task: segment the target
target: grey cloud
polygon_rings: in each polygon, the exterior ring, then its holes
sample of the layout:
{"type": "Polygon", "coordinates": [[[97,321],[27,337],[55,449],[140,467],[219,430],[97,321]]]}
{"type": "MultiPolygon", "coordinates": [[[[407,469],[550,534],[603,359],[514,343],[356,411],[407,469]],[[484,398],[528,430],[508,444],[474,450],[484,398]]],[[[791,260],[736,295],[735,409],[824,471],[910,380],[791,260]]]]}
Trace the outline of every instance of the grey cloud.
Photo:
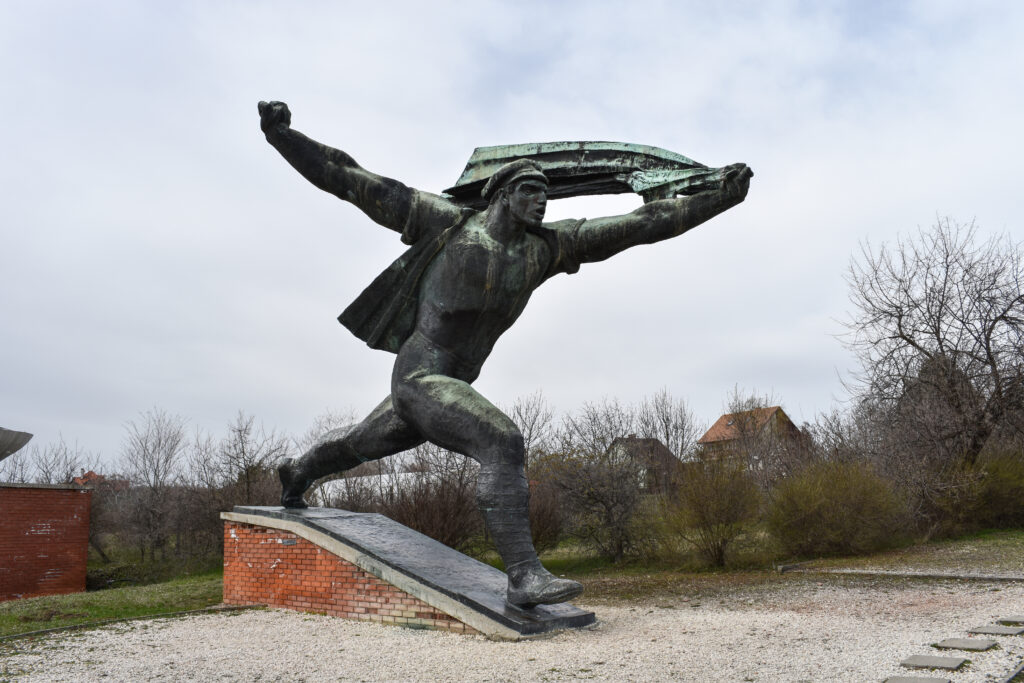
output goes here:
{"type": "MultiPolygon", "coordinates": [[[[518,326],[501,341],[478,386],[502,404],[539,388],[562,410],[606,395],[634,401],[663,387],[691,401],[702,419],[712,421],[734,384],[774,392],[799,419],[830,408],[850,359],[833,337],[846,304],[842,273],[859,239],[886,240],[944,213],[1021,236],[1016,167],[1023,93],[1014,84],[1024,62],[1022,10],[1006,2],[966,8],[890,3],[730,5],[494,2],[389,5],[305,4],[6,4],[0,8],[0,59],[19,66],[6,83],[5,150],[0,167],[7,202],[0,236],[5,266],[0,312],[5,324],[0,409],[9,427],[34,431],[42,442],[62,433],[92,451],[116,452],[123,422],[155,403],[216,431],[242,407],[270,425],[298,432],[327,406],[368,411],[387,392],[390,356],[364,348],[333,319],[402,248],[393,234],[304,182],[260,139],[254,102],[271,97],[290,101],[297,129],[352,153],[365,166],[434,192],[453,182],[474,146],[548,139],[614,139],[660,145],[713,165],[746,160],[757,172],[748,202],[676,241],[631,252],[540,289],[518,326]]],[[[628,211],[638,200],[618,198],[551,207],[580,217],[628,211]]]]}

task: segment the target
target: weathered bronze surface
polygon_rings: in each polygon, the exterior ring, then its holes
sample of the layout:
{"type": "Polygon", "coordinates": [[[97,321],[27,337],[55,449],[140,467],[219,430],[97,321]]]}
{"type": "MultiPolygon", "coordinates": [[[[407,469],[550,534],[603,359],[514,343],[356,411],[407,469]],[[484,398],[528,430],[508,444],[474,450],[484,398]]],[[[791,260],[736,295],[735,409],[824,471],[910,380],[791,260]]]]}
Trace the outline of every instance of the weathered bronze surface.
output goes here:
{"type": "Polygon", "coordinates": [[[454,186],[444,192],[456,203],[473,208],[484,209],[487,205],[480,192],[485,182],[502,166],[516,159],[527,158],[538,163],[548,180],[547,197],[553,199],[584,195],[636,192],[649,201],[712,189],[721,182],[721,169],[709,168],[684,156],[654,147],[629,143],[603,142],[550,142],[477,148],[473,153],[462,175],[454,186]]]}
{"type": "Polygon", "coordinates": [[[372,347],[397,353],[389,395],[355,428],[326,433],[306,455],[281,465],[282,506],[304,507],[303,494],[316,479],[412,448],[427,440],[480,462],[477,500],[507,570],[509,603],[526,608],[568,600],[582,592],[581,584],[552,576],[541,565],[532,544],[527,513],[529,493],[524,471],[523,437],[512,420],[471,387],[497,340],[520,317],[533,291],[554,274],[577,272],[581,264],[602,261],[628,248],[675,237],[744,200],[752,173],[743,163],[712,170],[679,155],[654,148],[618,143],[548,143],[476,150],[461,180],[443,196],[420,191],[363,169],[347,153],[321,144],[290,128],[291,115],[284,102],[259,103],[261,126],[269,143],[312,184],[354,204],[378,224],[398,232],[410,248],[387,269],[342,313],[338,320],[372,347]],[[597,192],[645,192],[647,204],[624,216],[543,223],[548,197],[597,192]]]}
{"type": "Polygon", "coordinates": [[[0,461],[15,453],[27,444],[33,435],[28,433],[0,428],[0,461]]]}

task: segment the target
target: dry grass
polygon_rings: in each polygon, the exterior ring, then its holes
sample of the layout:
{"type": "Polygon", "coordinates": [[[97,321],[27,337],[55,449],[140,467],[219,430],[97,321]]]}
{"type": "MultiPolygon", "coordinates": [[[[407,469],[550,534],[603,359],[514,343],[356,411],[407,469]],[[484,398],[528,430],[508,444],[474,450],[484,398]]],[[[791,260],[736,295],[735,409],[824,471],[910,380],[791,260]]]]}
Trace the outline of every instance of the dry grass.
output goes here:
{"type": "MultiPolygon", "coordinates": [[[[585,601],[609,604],[640,600],[679,604],[712,599],[722,601],[756,599],[760,595],[827,582],[831,586],[855,588],[898,587],[910,583],[917,584],[924,579],[878,578],[835,575],[780,573],[771,570],[718,572],[697,572],[671,568],[647,569],[637,566],[619,566],[559,558],[550,563],[552,570],[585,583],[585,601]]],[[[1024,531],[992,531],[955,540],[939,541],[861,557],[821,559],[805,564],[804,569],[870,569],[883,571],[926,572],[953,572],[978,575],[1024,575],[1024,531]]]]}
{"type": "Polygon", "coordinates": [[[873,569],[887,571],[925,572],[929,571],[995,575],[1024,575],[1024,530],[1008,531],[987,531],[958,539],[938,541],[860,557],[823,559],[812,562],[806,567],[829,569],[845,568],[852,569],[873,569]]]}

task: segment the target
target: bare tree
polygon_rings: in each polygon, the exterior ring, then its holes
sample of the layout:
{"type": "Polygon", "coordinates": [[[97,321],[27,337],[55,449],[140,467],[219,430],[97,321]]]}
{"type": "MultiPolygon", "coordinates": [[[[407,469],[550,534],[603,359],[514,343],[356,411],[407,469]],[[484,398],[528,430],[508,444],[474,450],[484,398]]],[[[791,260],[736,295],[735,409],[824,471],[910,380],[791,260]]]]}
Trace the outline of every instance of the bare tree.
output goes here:
{"type": "Polygon", "coordinates": [[[67,444],[61,434],[57,441],[41,446],[34,444],[30,445],[26,452],[16,454],[24,458],[15,470],[12,466],[12,472],[23,478],[23,481],[47,484],[63,484],[70,483],[74,477],[80,475],[87,469],[99,469],[99,456],[85,451],[76,443],[72,446],[67,444]]]}
{"type": "Polygon", "coordinates": [[[127,500],[131,498],[127,491],[128,481],[113,473],[96,472],[97,476],[88,483],[92,490],[91,495],[89,537],[89,545],[104,563],[108,563],[112,560],[108,553],[108,540],[112,537],[122,536],[122,541],[128,539],[124,538],[126,528],[131,526],[130,517],[125,514],[127,500]]]}
{"type": "Polygon", "coordinates": [[[643,498],[641,486],[645,469],[644,464],[632,458],[622,449],[609,449],[615,439],[636,432],[636,410],[607,399],[598,404],[587,403],[577,413],[565,415],[559,432],[557,448],[537,462],[534,470],[538,479],[556,486],[571,522],[571,532],[606,558],[617,561],[646,545],[648,534],[640,520],[643,498]]]}
{"type": "Polygon", "coordinates": [[[862,368],[854,380],[854,388],[884,409],[894,422],[890,434],[898,451],[925,453],[946,463],[973,465],[989,439],[1024,402],[1024,259],[1020,245],[1001,235],[982,240],[974,224],[961,225],[941,218],[932,229],[876,250],[866,243],[849,267],[848,278],[853,311],[847,323],[847,345],[856,353],[862,368]]]}
{"type": "Polygon", "coordinates": [[[638,434],[645,438],[657,438],[678,458],[683,461],[690,459],[696,446],[696,441],[704,430],[703,426],[698,424],[686,401],[672,397],[666,388],[662,388],[653,397],[645,398],[636,413],[638,434]]]}
{"type": "Polygon", "coordinates": [[[127,525],[143,560],[148,550],[152,559],[157,552],[164,553],[171,532],[174,507],[172,500],[172,488],[176,481],[186,441],[184,419],[176,415],[170,415],[161,409],[155,408],[140,415],[139,421],[129,421],[125,426],[126,435],[122,448],[122,459],[133,485],[126,502],[127,525]]]}
{"type": "Polygon", "coordinates": [[[24,450],[0,461],[0,482],[13,483],[27,483],[30,479],[30,473],[29,460],[24,450]]]}
{"type": "Polygon", "coordinates": [[[227,477],[223,463],[218,456],[218,447],[213,437],[197,428],[194,433],[191,441],[185,449],[185,466],[182,476],[182,482],[187,485],[198,488],[203,488],[213,491],[225,485],[227,477]]]}
{"type": "Polygon", "coordinates": [[[135,484],[154,490],[165,488],[173,482],[178,473],[178,468],[186,442],[184,418],[176,415],[170,415],[161,409],[155,408],[140,415],[140,424],[130,420],[125,426],[126,436],[122,448],[122,455],[127,468],[127,473],[135,484]]]}
{"type": "Polygon", "coordinates": [[[526,469],[529,470],[531,458],[552,448],[555,433],[554,424],[554,412],[540,390],[527,396],[517,398],[510,409],[505,410],[520,430],[523,436],[526,459],[526,469]]]}
{"type": "MultiPolygon", "coordinates": [[[[356,512],[378,512],[380,508],[380,501],[386,499],[392,489],[390,477],[387,483],[382,482],[385,474],[383,466],[377,475],[367,476],[352,476],[348,473],[336,478],[327,478],[317,484],[317,495],[321,505],[356,512]]],[[[394,478],[396,486],[398,477],[394,478]]]]}
{"type": "Polygon", "coordinates": [[[179,504],[176,508],[173,521],[175,533],[178,540],[176,547],[179,557],[187,559],[203,559],[222,553],[223,529],[218,513],[232,508],[235,488],[228,479],[225,464],[219,456],[218,444],[213,436],[197,428],[185,449],[185,465],[180,479],[181,485],[178,490],[179,504]]]}
{"type": "Polygon", "coordinates": [[[288,440],[271,429],[268,433],[262,425],[256,426],[254,417],[240,410],[235,419],[228,427],[228,435],[219,443],[218,454],[228,484],[236,487],[235,504],[274,504],[279,494],[279,485],[274,467],[275,463],[290,453],[288,440]]]}
{"type": "Polygon", "coordinates": [[[616,457],[616,451],[587,451],[564,447],[545,456],[539,466],[543,472],[543,481],[552,483],[557,489],[571,519],[571,533],[598,552],[601,556],[617,562],[637,550],[645,543],[646,535],[639,521],[642,499],[640,484],[643,472],[639,463],[632,459],[616,457]]]}
{"type": "Polygon", "coordinates": [[[598,403],[585,403],[577,413],[565,414],[558,435],[560,449],[590,453],[605,453],[616,438],[637,433],[637,421],[636,410],[631,406],[624,406],[616,399],[605,399],[598,403]]]}
{"type": "Polygon", "coordinates": [[[471,459],[427,442],[412,450],[411,477],[393,488],[388,499],[384,501],[381,512],[394,520],[429,536],[457,550],[465,551],[482,536],[483,526],[475,498],[479,465],[471,459]]]}
{"type": "Polygon", "coordinates": [[[859,460],[874,461],[879,457],[883,450],[880,430],[876,429],[870,403],[866,402],[859,402],[850,410],[845,412],[837,409],[819,415],[810,429],[814,440],[820,450],[822,458],[829,461],[850,462],[859,460]]]}

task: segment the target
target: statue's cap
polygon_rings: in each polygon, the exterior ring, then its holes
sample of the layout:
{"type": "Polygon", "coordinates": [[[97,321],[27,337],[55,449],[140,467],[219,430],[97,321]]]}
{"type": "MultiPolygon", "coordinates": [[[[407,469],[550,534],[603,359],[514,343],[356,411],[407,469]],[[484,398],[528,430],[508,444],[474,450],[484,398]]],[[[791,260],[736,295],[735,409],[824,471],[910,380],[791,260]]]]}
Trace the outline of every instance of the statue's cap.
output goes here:
{"type": "Polygon", "coordinates": [[[527,159],[517,159],[502,166],[490,177],[482,189],[481,195],[489,201],[495,192],[513,182],[528,178],[535,179],[547,184],[547,179],[537,162],[527,159]]]}

